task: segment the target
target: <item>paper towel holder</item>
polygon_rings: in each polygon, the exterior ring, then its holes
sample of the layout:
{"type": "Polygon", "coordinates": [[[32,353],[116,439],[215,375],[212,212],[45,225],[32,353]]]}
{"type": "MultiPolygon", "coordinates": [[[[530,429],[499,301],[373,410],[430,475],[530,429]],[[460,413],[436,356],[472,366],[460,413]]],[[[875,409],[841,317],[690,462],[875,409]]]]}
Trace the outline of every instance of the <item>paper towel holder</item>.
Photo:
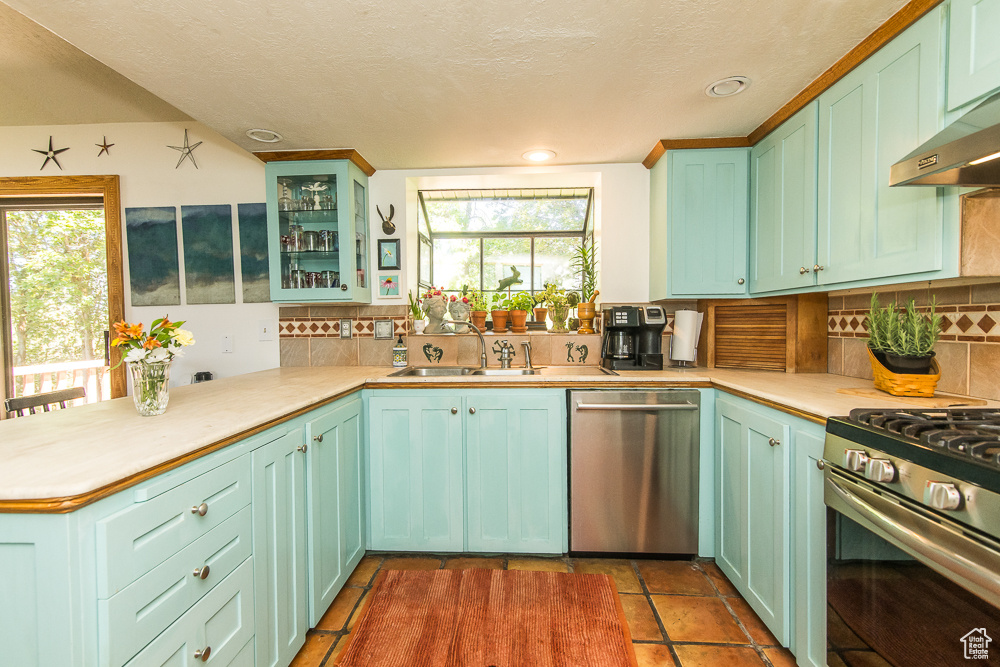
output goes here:
{"type": "Polygon", "coordinates": [[[704,314],[691,310],[682,309],[675,311],[669,351],[670,369],[680,370],[697,368],[697,351],[704,314]]]}

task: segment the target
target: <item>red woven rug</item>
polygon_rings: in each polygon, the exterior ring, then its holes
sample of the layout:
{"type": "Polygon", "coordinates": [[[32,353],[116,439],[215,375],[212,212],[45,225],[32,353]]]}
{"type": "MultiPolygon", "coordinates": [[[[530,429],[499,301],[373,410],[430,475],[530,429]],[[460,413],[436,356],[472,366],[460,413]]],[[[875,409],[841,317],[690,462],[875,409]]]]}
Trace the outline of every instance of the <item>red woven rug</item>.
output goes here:
{"type": "Polygon", "coordinates": [[[341,667],[637,667],[625,615],[611,576],[599,574],[573,574],[472,569],[423,571],[384,571],[379,575],[347,644],[335,663],[341,667]]]}

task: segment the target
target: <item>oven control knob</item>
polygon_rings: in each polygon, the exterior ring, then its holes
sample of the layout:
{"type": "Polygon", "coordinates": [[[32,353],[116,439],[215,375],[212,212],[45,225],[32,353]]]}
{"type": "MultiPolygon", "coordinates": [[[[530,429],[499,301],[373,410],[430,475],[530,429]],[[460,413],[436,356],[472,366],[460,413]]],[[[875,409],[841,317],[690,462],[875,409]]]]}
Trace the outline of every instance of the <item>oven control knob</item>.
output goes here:
{"type": "Polygon", "coordinates": [[[869,459],[867,453],[862,450],[848,449],[844,452],[843,464],[845,468],[853,472],[861,472],[865,470],[867,463],[869,459]]]}
{"type": "Polygon", "coordinates": [[[890,460],[884,459],[871,458],[866,462],[864,473],[865,478],[873,482],[892,482],[895,476],[895,468],[890,460]]]}
{"type": "Polygon", "coordinates": [[[924,492],[924,503],[938,510],[954,510],[959,508],[961,504],[961,495],[954,484],[927,480],[924,492]]]}

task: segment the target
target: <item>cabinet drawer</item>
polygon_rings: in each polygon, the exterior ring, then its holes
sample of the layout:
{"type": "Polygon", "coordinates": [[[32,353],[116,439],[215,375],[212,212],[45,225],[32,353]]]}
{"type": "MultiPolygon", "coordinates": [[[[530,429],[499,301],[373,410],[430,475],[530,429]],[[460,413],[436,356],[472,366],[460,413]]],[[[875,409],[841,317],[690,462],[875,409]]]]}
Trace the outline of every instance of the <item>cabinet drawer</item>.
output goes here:
{"type": "Polygon", "coordinates": [[[249,503],[251,498],[250,483],[251,472],[249,456],[244,456],[212,470],[144,503],[138,503],[99,522],[97,528],[98,598],[107,599],[230,517],[249,503]],[[198,512],[199,507],[204,511],[204,516],[198,512]]]}
{"type": "Polygon", "coordinates": [[[108,600],[98,601],[101,663],[116,667],[125,663],[249,557],[251,553],[251,515],[249,506],[245,508],[108,600]],[[207,567],[209,572],[204,579],[194,574],[195,570],[207,567]]]}
{"type": "Polygon", "coordinates": [[[253,569],[252,558],[248,558],[239,568],[214,588],[193,607],[128,663],[128,667],[193,667],[204,663],[194,653],[210,650],[209,657],[211,664],[228,665],[241,654],[254,633],[253,596],[253,569]]]}

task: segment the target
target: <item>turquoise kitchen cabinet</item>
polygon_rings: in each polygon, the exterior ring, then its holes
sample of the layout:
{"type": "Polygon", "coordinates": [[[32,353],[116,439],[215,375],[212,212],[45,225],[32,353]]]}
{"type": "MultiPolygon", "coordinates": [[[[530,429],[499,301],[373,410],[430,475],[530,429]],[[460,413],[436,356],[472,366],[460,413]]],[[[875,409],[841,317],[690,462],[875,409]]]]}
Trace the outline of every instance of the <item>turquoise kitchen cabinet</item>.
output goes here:
{"type": "Polygon", "coordinates": [[[297,303],[345,301],[359,303],[370,303],[372,274],[369,265],[368,210],[368,178],[358,167],[348,160],[270,162],[265,166],[270,287],[272,301],[297,303]]]}
{"type": "Polygon", "coordinates": [[[941,195],[938,188],[889,188],[889,167],[934,135],[942,123],[941,35],[942,7],[937,7],[819,96],[818,233],[818,284],[827,285],[872,279],[886,279],[941,270],[944,265],[943,250],[944,223],[941,195]]]}
{"type": "Polygon", "coordinates": [[[374,395],[368,401],[369,448],[370,548],[377,550],[420,551],[464,551],[463,474],[463,404],[461,395],[437,395],[425,390],[421,395],[374,395]]]}
{"type": "Polygon", "coordinates": [[[310,626],[315,627],[365,553],[364,470],[362,466],[362,426],[360,397],[336,402],[332,407],[317,409],[305,425],[308,448],[306,460],[308,496],[307,505],[307,523],[310,585],[309,590],[310,626]]]}
{"type": "Polygon", "coordinates": [[[309,625],[307,615],[307,590],[305,446],[304,429],[300,427],[253,451],[253,545],[255,560],[254,589],[256,617],[258,621],[256,636],[256,664],[260,667],[286,666],[304,644],[309,625]]]}
{"type": "Polygon", "coordinates": [[[743,401],[736,402],[728,397],[716,400],[717,502],[719,516],[717,527],[717,563],[783,646],[789,644],[789,513],[789,425],[743,401]]]}
{"type": "Polygon", "coordinates": [[[816,284],[816,205],[818,103],[813,101],[752,148],[750,155],[751,170],[750,217],[750,250],[749,287],[751,294],[810,287],[816,284]]]}
{"type": "Polygon", "coordinates": [[[672,150],[651,170],[650,225],[650,300],[675,297],[745,295],[747,291],[747,262],[749,163],[749,149],[672,150]]]}
{"type": "Polygon", "coordinates": [[[947,91],[948,109],[952,110],[979,99],[1000,88],[1000,41],[996,37],[1000,32],[1000,0],[951,0],[948,51],[948,74],[947,91]]]}
{"type": "Polygon", "coordinates": [[[792,646],[798,665],[805,667],[825,667],[827,663],[826,642],[826,508],[823,495],[824,477],[821,466],[826,431],[821,425],[803,422],[795,428],[792,458],[793,504],[793,562],[792,587],[794,608],[792,646]]]}
{"type": "Polygon", "coordinates": [[[368,400],[370,525],[370,548],[377,550],[420,551],[502,551],[563,554],[567,543],[566,441],[565,394],[562,390],[467,390],[456,392],[425,390],[419,392],[376,390],[368,400]]]}
{"type": "Polygon", "coordinates": [[[467,494],[466,500],[467,550],[475,552],[564,553],[567,549],[566,400],[564,391],[503,392],[471,391],[466,397],[465,411],[467,494]]]}

